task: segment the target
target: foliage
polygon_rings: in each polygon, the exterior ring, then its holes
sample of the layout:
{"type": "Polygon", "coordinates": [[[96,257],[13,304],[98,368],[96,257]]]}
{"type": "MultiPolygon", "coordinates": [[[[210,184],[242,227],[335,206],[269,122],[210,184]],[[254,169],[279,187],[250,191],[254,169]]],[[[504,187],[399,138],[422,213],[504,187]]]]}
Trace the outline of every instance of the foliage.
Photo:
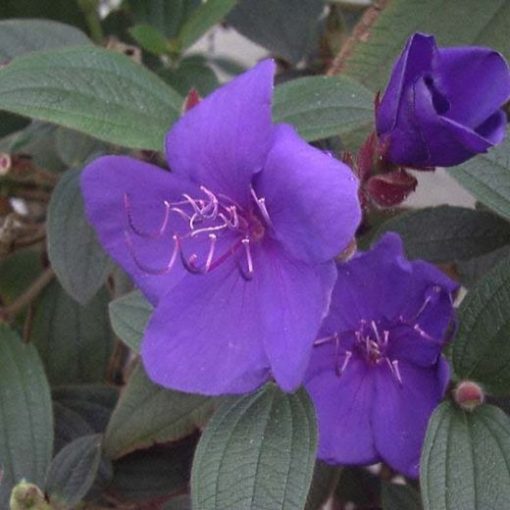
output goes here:
{"type": "Polygon", "coordinates": [[[450,176],[477,200],[476,209],[449,204],[411,209],[401,202],[416,187],[415,173],[387,164],[372,135],[378,102],[373,93],[384,90],[396,59],[413,31],[434,34],[440,46],[478,45],[490,47],[509,57],[510,4],[505,0],[381,0],[368,7],[341,0],[125,0],[105,14],[100,0],[1,0],[0,9],[0,508],[51,510],[80,509],[228,510],[257,509],[320,510],[328,499],[333,508],[381,508],[385,510],[477,510],[507,508],[510,497],[510,423],[508,402],[510,381],[510,140],[447,170],[450,176]],[[304,139],[357,169],[365,217],[357,232],[357,244],[365,249],[387,232],[400,233],[408,259],[423,259],[438,266],[464,287],[451,343],[444,352],[450,363],[453,387],[463,380],[477,382],[484,394],[472,407],[449,390],[431,417],[421,455],[419,484],[384,465],[374,471],[360,467],[331,465],[316,459],[318,436],[315,406],[304,387],[287,394],[271,381],[252,393],[217,397],[183,393],[157,385],[149,379],[141,359],[144,333],[155,307],[109,257],[86,217],[79,179],[85,166],[102,154],[127,155],[168,170],[164,157],[164,136],[197,99],[193,90],[203,97],[246,69],[234,59],[200,49],[195,42],[223,30],[236,31],[262,47],[279,64],[271,111],[274,123],[290,123],[304,139]]]}

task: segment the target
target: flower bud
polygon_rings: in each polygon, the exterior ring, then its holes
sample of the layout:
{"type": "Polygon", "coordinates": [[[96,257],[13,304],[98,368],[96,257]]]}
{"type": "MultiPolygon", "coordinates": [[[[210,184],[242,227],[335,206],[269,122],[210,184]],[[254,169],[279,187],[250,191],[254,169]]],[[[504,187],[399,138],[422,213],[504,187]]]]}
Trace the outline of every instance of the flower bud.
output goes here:
{"type": "Polygon", "coordinates": [[[454,397],[455,401],[463,410],[472,411],[484,402],[485,398],[485,395],[481,386],[474,382],[470,381],[461,381],[454,390],[454,397]]]}
{"type": "Polygon", "coordinates": [[[380,147],[384,147],[384,158],[394,164],[420,169],[429,169],[436,166],[452,166],[457,165],[501,142],[504,138],[507,121],[505,113],[501,109],[510,96],[510,72],[504,57],[499,53],[488,48],[470,47],[438,48],[434,37],[426,34],[416,33],[410,37],[404,50],[394,66],[388,85],[376,110],[376,124],[380,147]]]}
{"type": "Polygon", "coordinates": [[[10,510],[51,510],[51,506],[46,501],[43,492],[36,485],[27,482],[23,480],[12,489],[10,500],[10,510]]]}

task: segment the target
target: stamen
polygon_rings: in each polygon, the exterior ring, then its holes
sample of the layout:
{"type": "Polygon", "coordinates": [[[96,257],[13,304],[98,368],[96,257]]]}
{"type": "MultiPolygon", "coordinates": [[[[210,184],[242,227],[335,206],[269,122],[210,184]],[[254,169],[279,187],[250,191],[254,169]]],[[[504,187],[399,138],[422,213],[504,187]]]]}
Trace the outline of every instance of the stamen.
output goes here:
{"type": "Polygon", "coordinates": [[[372,329],[376,337],[378,343],[381,343],[381,341],[378,329],[375,321],[373,319],[370,323],[372,329]]]}
{"type": "Polygon", "coordinates": [[[273,227],[273,225],[266,206],[265,202],[265,198],[261,197],[261,198],[257,197],[255,190],[254,190],[252,186],[251,191],[252,197],[253,197],[263,217],[267,224],[269,226],[273,227]]]}
{"type": "Polygon", "coordinates": [[[182,197],[183,196],[191,206],[195,212],[198,216],[202,216],[203,202],[202,200],[202,208],[199,207],[198,202],[198,201],[194,199],[187,194],[183,193],[182,197]]]}
{"type": "Polygon", "coordinates": [[[320,346],[333,340],[337,340],[338,338],[338,334],[337,334],[322,338],[316,340],[313,345],[316,346],[320,346]]]}
{"type": "Polygon", "coordinates": [[[157,239],[161,237],[164,233],[168,224],[169,217],[171,205],[171,203],[165,200],[163,202],[165,209],[164,218],[162,223],[160,227],[157,232],[153,233],[149,232],[145,232],[137,228],[134,224],[131,212],[131,204],[128,193],[124,193],[124,206],[129,225],[132,231],[136,233],[139,236],[144,238],[157,239]]]}
{"type": "Polygon", "coordinates": [[[210,234],[209,237],[210,241],[210,245],[208,254],[205,265],[204,272],[208,272],[211,266],[214,255],[216,242],[218,237],[214,234],[210,234]]]}
{"type": "Polygon", "coordinates": [[[218,200],[215,194],[213,193],[205,187],[201,185],[200,190],[205,194],[206,194],[209,199],[209,203],[203,208],[201,213],[203,217],[209,219],[213,219],[217,216],[218,212],[218,200]],[[210,214],[208,210],[212,208],[212,212],[210,214]]]}
{"type": "Polygon", "coordinates": [[[205,233],[218,231],[226,229],[228,225],[227,224],[223,224],[221,225],[206,227],[200,229],[196,229],[191,232],[190,236],[193,237],[202,233],[205,233]]]}
{"type": "Polygon", "coordinates": [[[174,247],[172,253],[168,262],[164,268],[159,269],[151,268],[143,264],[138,258],[135,252],[132,242],[131,238],[128,231],[124,231],[126,242],[131,255],[135,263],[140,270],[148,274],[158,276],[166,274],[170,272],[174,264],[178,254],[179,250],[179,245],[177,236],[175,235],[171,238],[174,242],[174,247]]]}
{"type": "Polygon", "coordinates": [[[180,208],[176,207],[172,207],[170,210],[173,212],[175,212],[181,216],[186,222],[188,222],[193,218],[180,208]]]}
{"type": "Polygon", "coordinates": [[[427,333],[417,324],[415,324],[413,328],[421,337],[426,339],[432,341],[436,342],[437,340],[427,333]]]}
{"type": "Polygon", "coordinates": [[[387,358],[385,358],[388,365],[393,376],[396,378],[400,385],[404,384],[403,383],[399,368],[398,360],[395,360],[391,361],[387,358]]]}
{"type": "Polygon", "coordinates": [[[245,250],[248,271],[241,270],[242,275],[245,279],[250,280],[253,278],[253,273],[254,273],[252,256],[250,246],[250,239],[246,237],[246,238],[242,239],[241,242],[245,250]]]}
{"type": "Polygon", "coordinates": [[[341,367],[339,369],[337,363],[336,372],[337,376],[342,376],[345,371],[352,357],[352,352],[350,351],[345,351],[344,356],[344,360],[341,367]]]}

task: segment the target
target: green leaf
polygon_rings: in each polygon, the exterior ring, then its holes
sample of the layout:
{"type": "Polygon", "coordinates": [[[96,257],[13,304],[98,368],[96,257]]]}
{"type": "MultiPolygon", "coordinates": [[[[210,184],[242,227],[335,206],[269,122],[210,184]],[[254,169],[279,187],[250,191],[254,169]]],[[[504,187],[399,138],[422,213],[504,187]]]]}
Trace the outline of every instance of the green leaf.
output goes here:
{"type": "Polygon", "coordinates": [[[174,69],[167,68],[160,71],[158,75],[178,92],[184,96],[188,94],[191,88],[195,88],[203,98],[219,86],[219,81],[214,71],[209,67],[204,59],[194,56],[181,60],[178,68],[174,69]]]}
{"type": "Polygon", "coordinates": [[[28,126],[30,122],[29,119],[13,114],[6,112],[0,112],[0,138],[3,138],[11,134],[21,130],[28,126]]]}
{"type": "Polygon", "coordinates": [[[110,489],[123,501],[131,503],[146,503],[148,507],[151,502],[159,502],[174,494],[182,493],[188,487],[193,455],[196,443],[196,437],[191,437],[174,445],[157,447],[132,453],[114,462],[114,475],[110,489]]]}
{"type": "Polygon", "coordinates": [[[74,46],[90,44],[90,40],[86,37],[84,33],[74,27],[53,21],[47,20],[25,19],[0,20],[0,62],[4,63],[9,60],[19,55],[36,51],[48,50],[68,46],[74,46]]]}
{"type": "Polygon", "coordinates": [[[207,0],[195,9],[181,27],[177,37],[179,44],[181,50],[185,50],[191,46],[214,25],[222,20],[234,6],[237,0],[207,0]]]}
{"type": "Polygon", "coordinates": [[[140,46],[147,51],[156,55],[162,55],[168,51],[168,42],[164,36],[156,29],[150,25],[144,24],[138,24],[128,30],[130,34],[140,46]]]}
{"type": "Polygon", "coordinates": [[[110,355],[112,351],[112,337],[107,314],[108,293],[104,288],[85,306],[81,306],[68,296],[57,282],[52,282],[43,292],[38,302],[33,323],[31,338],[37,347],[45,366],[48,377],[52,385],[99,382],[104,380],[110,355]]]}
{"type": "Polygon", "coordinates": [[[2,0],[0,3],[0,18],[44,18],[62,22],[77,26],[82,29],[86,29],[86,24],[83,18],[83,15],[76,1],[64,0],[48,0],[44,1],[38,0],[2,0]]]}
{"type": "Polygon", "coordinates": [[[505,0],[487,0],[483,2],[476,0],[392,0],[369,29],[362,33],[357,43],[345,62],[345,72],[374,90],[382,90],[387,82],[393,64],[403,49],[407,38],[414,32],[434,33],[440,46],[467,45],[489,46],[504,53],[508,59],[510,55],[510,40],[504,32],[510,21],[510,4],[505,0]]]}
{"type": "Polygon", "coordinates": [[[205,423],[212,412],[215,401],[209,397],[188,394],[166,389],[151,382],[145,373],[142,366],[138,365],[131,375],[113,412],[105,434],[104,449],[107,456],[111,458],[117,458],[137,449],[145,448],[154,444],[178,440],[190,434],[205,423]]]}
{"type": "Polygon", "coordinates": [[[118,399],[118,392],[117,388],[110,386],[98,384],[79,384],[81,385],[60,386],[52,390],[52,396],[54,401],[74,412],[84,419],[93,431],[97,433],[103,433],[109,421],[112,411],[116,404],[118,399]]]}
{"type": "Polygon", "coordinates": [[[510,499],[510,420],[502,411],[493,406],[484,405],[476,409],[471,413],[460,410],[451,402],[443,402],[430,419],[421,458],[421,490],[425,510],[473,510],[506,508],[510,499]]]}
{"type": "Polygon", "coordinates": [[[506,257],[510,256],[510,245],[475,258],[457,263],[456,266],[460,281],[464,287],[470,288],[474,285],[490,271],[497,263],[506,257]]]}
{"type": "Polygon", "coordinates": [[[139,291],[134,291],[114,300],[109,305],[109,314],[112,327],[116,335],[129,347],[134,351],[138,352],[145,328],[148,321],[153,310],[152,306],[139,291]]]}
{"type": "Polygon", "coordinates": [[[60,158],[57,150],[56,143],[57,126],[39,121],[32,121],[26,128],[14,135],[7,152],[21,152],[31,156],[35,164],[45,169],[56,173],[64,170],[67,168],[60,158]]]}
{"type": "Polygon", "coordinates": [[[95,232],[86,219],[80,185],[81,168],[70,170],[63,174],[52,194],[48,209],[47,226],[47,235],[48,255],[52,266],[61,284],[68,293],[81,304],[88,303],[103,285],[112,269],[113,264],[98,242],[95,232]]]}
{"type": "Polygon", "coordinates": [[[276,2],[272,0],[240,0],[226,20],[238,31],[249,39],[266,48],[276,55],[285,59],[294,64],[298,62],[307,54],[318,47],[321,24],[320,18],[325,6],[325,0],[280,0],[276,2]]]}
{"type": "Polygon", "coordinates": [[[53,445],[53,422],[50,393],[43,367],[36,350],[32,345],[23,344],[17,334],[4,325],[0,323],[0,462],[2,470],[2,480],[0,486],[0,508],[7,508],[12,487],[23,478],[39,486],[43,484],[47,468],[50,463],[53,445]]]}
{"type": "Polygon", "coordinates": [[[0,295],[4,304],[9,304],[18,296],[27,289],[30,285],[39,275],[43,268],[41,259],[41,255],[34,250],[26,249],[21,251],[16,252],[0,262],[0,295]]]}
{"type": "Polygon", "coordinates": [[[46,479],[45,492],[49,497],[50,502],[58,508],[72,509],[81,501],[92,485],[98,470],[101,458],[101,435],[97,434],[82,437],[70,443],[59,452],[50,465],[46,479]]]}
{"type": "Polygon", "coordinates": [[[507,136],[503,143],[492,149],[486,154],[480,155],[473,158],[459,166],[449,169],[449,174],[474,196],[477,200],[510,221],[510,135],[510,131],[507,131],[507,136]]]}
{"type": "Polygon", "coordinates": [[[461,378],[471,379],[480,382],[488,392],[498,395],[510,395],[510,344],[508,340],[510,336],[510,257],[506,257],[489,272],[467,295],[462,302],[459,309],[459,328],[452,346],[452,361],[456,375],[461,378]]]}
{"type": "Polygon", "coordinates": [[[208,424],[197,447],[193,464],[191,485],[193,508],[232,510],[255,509],[293,509],[304,508],[313,473],[316,445],[316,430],[313,405],[303,388],[294,394],[283,393],[275,385],[269,384],[256,393],[228,400],[220,407],[208,424]]]}
{"type": "Polygon", "coordinates": [[[392,218],[382,224],[377,233],[378,237],[388,231],[399,233],[404,243],[408,257],[412,259],[419,258],[438,263],[469,259],[485,254],[510,243],[510,223],[487,211],[469,209],[444,205],[408,212],[392,218]]]}
{"type": "Polygon", "coordinates": [[[420,496],[418,492],[408,485],[389,483],[383,483],[382,488],[382,504],[383,510],[421,510],[422,508],[420,496]]]}
{"type": "Polygon", "coordinates": [[[174,91],[153,74],[123,55],[95,47],[79,47],[31,54],[14,59],[11,63],[0,69],[0,108],[15,113],[51,122],[89,134],[100,139],[127,147],[161,150],[163,146],[163,138],[173,122],[179,117],[183,99],[174,91]]]}
{"type": "Polygon", "coordinates": [[[100,141],[92,137],[70,129],[59,127],[56,131],[56,136],[55,141],[58,154],[61,160],[69,167],[77,167],[82,165],[93,155],[107,151],[107,145],[100,141]]]}
{"type": "Polygon", "coordinates": [[[277,87],[275,91],[273,109],[273,118],[275,122],[287,122],[292,124],[306,140],[315,140],[335,135],[345,136],[358,129],[363,128],[373,122],[373,95],[369,90],[347,77],[307,77],[290,81],[277,87]]]}
{"type": "Polygon", "coordinates": [[[321,509],[328,499],[333,491],[338,481],[340,474],[340,469],[329,465],[319,460],[316,460],[312,480],[306,503],[305,510],[317,510],[321,509]]]}
{"type": "Polygon", "coordinates": [[[192,510],[191,499],[187,494],[183,496],[178,496],[172,499],[168,502],[166,504],[163,508],[163,510],[192,510]]]}
{"type": "Polygon", "coordinates": [[[180,29],[185,22],[196,8],[201,5],[201,0],[125,0],[123,4],[129,6],[137,22],[151,25],[168,38],[176,37],[180,29]]]}
{"type": "Polygon", "coordinates": [[[65,446],[80,437],[94,434],[94,430],[80,414],[70,409],[54,400],[53,404],[54,420],[55,424],[54,431],[54,454],[58,454],[65,446]]]}

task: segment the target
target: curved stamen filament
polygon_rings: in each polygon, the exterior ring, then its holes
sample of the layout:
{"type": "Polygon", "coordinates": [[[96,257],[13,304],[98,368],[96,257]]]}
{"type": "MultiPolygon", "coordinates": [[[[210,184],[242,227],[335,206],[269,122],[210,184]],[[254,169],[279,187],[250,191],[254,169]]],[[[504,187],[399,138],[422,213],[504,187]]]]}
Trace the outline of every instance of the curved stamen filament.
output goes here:
{"type": "Polygon", "coordinates": [[[131,204],[128,193],[124,193],[124,206],[129,226],[133,232],[139,236],[144,238],[157,239],[161,237],[164,233],[167,227],[169,219],[171,207],[171,203],[165,200],[162,202],[165,208],[164,217],[161,225],[159,229],[155,232],[145,232],[139,229],[135,226],[132,217],[131,208],[131,204]]]}
{"type": "Polygon", "coordinates": [[[174,243],[174,247],[168,262],[163,268],[157,269],[149,267],[142,263],[138,258],[135,251],[129,232],[124,231],[127,246],[134,261],[137,267],[142,271],[148,274],[156,276],[160,276],[169,273],[173,267],[177,257],[179,250],[179,245],[177,235],[171,236],[174,243]]]}
{"type": "Polygon", "coordinates": [[[250,239],[246,237],[241,242],[245,250],[246,259],[247,265],[247,271],[242,270],[242,273],[245,279],[250,280],[253,278],[254,269],[253,267],[253,263],[250,245],[250,239]]]}

